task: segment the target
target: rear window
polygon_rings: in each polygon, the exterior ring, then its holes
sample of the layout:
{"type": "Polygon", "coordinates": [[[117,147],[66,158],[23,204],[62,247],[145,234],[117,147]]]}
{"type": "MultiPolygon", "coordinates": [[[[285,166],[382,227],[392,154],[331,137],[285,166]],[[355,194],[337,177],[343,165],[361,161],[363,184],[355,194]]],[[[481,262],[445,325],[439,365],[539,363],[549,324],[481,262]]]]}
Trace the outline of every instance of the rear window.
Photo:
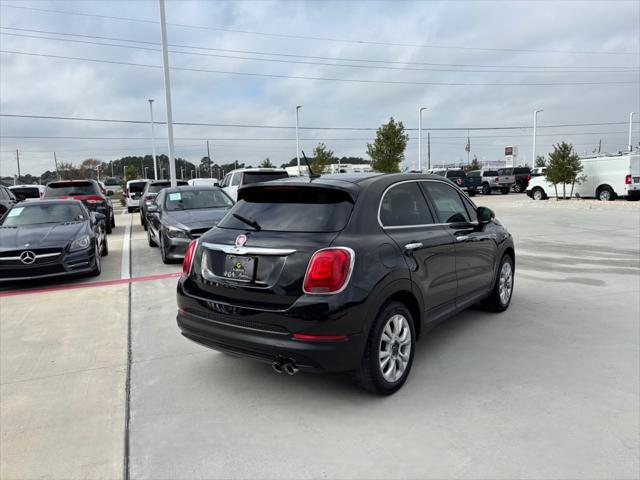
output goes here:
{"type": "Polygon", "coordinates": [[[268,181],[283,178],[287,178],[288,174],[285,172],[244,172],[243,185],[268,181]]]}
{"type": "MultiPolygon", "coordinates": [[[[468,178],[469,177],[479,177],[481,176],[481,172],[479,171],[471,171],[467,173],[468,178]]],[[[485,172],[485,175],[490,175],[490,173],[489,172],[485,172]]]]}
{"type": "MultiPolygon", "coordinates": [[[[171,182],[165,182],[161,183],[156,183],[150,184],[148,189],[147,192],[150,193],[157,193],[161,191],[162,189],[167,188],[171,186],[171,182]]],[[[187,181],[178,181],[176,185],[181,186],[187,185],[187,181]]]]}
{"type": "Polygon", "coordinates": [[[465,173],[463,171],[459,170],[454,170],[452,171],[447,171],[446,177],[449,178],[455,178],[466,177],[465,173]]]}
{"type": "Polygon", "coordinates": [[[105,186],[116,186],[120,185],[120,183],[118,179],[113,177],[109,177],[104,181],[105,186]]]}
{"type": "Polygon", "coordinates": [[[502,168],[504,169],[499,169],[498,172],[499,175],[512,175],[513,173],[513,169],[509,168],[502,168]]]}
{"type": "Polygon", "coordinates": [[[258,223],[262,230],[271,231],[306,232],[329,232],[340,231],[346,226],[353,208],[353,203],[349,194],[340,190],[316,187],[279,186],[250,188],[241,190],[240,199],[236,204],[218,225],[217,227],[243,230],[252,229],[246,223],[233,216],[234,213],[258,223]]]}
{"type": "Polygon", "coordinates": [[[530,173],[530,169],[525,167],[523,168],[515,168],[514,171],[515,174],[528,174],[530,173]]]}
{"type": "Polygon", "coordinates": [[[133,182],[129,184],[128,188],[129,192],[134,193],[141,193],[144,189],[145,186],[147,182],[133,182]]]}
{"type": "Polygon", "coordinates": [[[39,193],[39,189],[35,187],[22,187],[20,188],[10,188],[10,190],[15,196],[19,201],[32,198],[38,198],[40,197],[39,193]]]}
{"type": "Polygon", "coordinates": [[[99,192],[94,183],[78,181],[76,182],[59,182],[47,185],[45,196],[79,195],[97,195],[99,192]]]}
{"type": "Polygon", "coordinates": [[[485,171],[484,174],[484,176],[499,176],[498,171],[485,171]]]}

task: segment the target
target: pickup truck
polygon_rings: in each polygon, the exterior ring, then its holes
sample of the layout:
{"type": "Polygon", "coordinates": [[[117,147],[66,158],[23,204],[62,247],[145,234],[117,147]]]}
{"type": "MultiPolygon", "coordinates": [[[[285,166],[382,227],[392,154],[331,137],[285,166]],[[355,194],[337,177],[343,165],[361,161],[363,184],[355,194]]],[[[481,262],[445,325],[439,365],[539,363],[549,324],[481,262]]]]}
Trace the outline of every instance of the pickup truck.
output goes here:
{"type": "Polygon", "coordinates": [[[434,170],[433,173],[447,178],[458,185],[462,190],[466,191],[469,196],[474,196],[481,187],[482,182],[480,177],[468,177],[465,172],[461,170],[434,170]]]}
{"type": "Polygon", "coordinates": [[[492,191],[496,190],[500,190],[502,194],[508,194],[516,181],[513,176],[506,175],[500,176],[496,170],[476,170],[468,172],[468,177],[477,177],[481,178],[481,192],[486,195],[491,194],[492,191]]]}
{"type": "Polygon", "coordinates": [[[515,181],[513,187],[514,192],[518,193],[522,193],[526,191],[530,180],[531,180],[531,171],[529,167],[509,167],[497,170],[500,176],[513,176],[515,181]]]}

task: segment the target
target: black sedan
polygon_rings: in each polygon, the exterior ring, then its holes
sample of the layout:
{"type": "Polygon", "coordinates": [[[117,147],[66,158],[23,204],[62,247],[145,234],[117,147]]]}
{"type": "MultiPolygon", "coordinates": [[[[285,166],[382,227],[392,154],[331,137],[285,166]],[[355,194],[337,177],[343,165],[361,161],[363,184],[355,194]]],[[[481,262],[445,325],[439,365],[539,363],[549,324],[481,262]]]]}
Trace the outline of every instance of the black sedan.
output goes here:
{"type": "Polygon", "coordinates": [[[513,287],[515,259],[513,239],[488,208],[478,207],[455,184],[439,176],[417,174],[381,174],[298,177],[241,187],[238,202],[215,228],[190,244],[177,290],[178,324],[184,336],[205,346],[271,363],[275,372],[293,374],[299,371],[354,371],[361,385],[374,392],[390,394],[402,387],[410,371],[417,342],[435,324],[476,303],[496,313],[506,310],[510,304],[513,287]]]}
{"type": "Polygon", "coordinates": [[[181,186],[162,189],[158,195],[147,208],[148,242],[151,247],[159,246],[162,260],[165,263],[183,259],[190,241],[199,237],[217,224],[234,204],[233,200],[219,187],[193,186],[181,186]]]}
{"type": "Polygon", "coordinates": [[[101,274],[101,256],[109,254],[106,233],[106,216],[100,213],[89,212],[81,202],[76,200],[28,200],[13,206],[0,220],[0,282],[37,279],[67,275],[87,274],[96,275],[101,274]]]}

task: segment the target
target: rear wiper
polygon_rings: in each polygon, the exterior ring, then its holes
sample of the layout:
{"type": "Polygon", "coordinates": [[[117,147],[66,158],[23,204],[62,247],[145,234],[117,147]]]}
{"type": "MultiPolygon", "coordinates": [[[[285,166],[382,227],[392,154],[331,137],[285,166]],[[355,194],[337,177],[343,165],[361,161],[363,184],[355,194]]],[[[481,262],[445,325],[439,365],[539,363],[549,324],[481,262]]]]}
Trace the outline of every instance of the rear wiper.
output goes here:
{"type": "Polygon", "coordinates": [[[233,216],[239,220],[255,229],[255,230],[260,232],[261,228],[257,221],[253,219],[246,217],[236,213],[233,213],[233,216]]]}

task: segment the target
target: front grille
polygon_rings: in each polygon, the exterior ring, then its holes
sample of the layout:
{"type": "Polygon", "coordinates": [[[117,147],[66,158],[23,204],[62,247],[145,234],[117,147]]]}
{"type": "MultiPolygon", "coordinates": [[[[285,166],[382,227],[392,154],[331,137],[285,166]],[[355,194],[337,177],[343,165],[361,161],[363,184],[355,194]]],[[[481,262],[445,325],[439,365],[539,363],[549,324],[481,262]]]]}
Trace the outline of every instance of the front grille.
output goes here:
{"type": "Polygon", "coordinates": [[[6,251],[0,253],[0,258],[20,256],[23,252],[27,250],[32,251],[36,255],[46,254],[59,253],[63,252],[61,248],[45,248],[35,249],[25,248],[20,250],[6,251]]]}

